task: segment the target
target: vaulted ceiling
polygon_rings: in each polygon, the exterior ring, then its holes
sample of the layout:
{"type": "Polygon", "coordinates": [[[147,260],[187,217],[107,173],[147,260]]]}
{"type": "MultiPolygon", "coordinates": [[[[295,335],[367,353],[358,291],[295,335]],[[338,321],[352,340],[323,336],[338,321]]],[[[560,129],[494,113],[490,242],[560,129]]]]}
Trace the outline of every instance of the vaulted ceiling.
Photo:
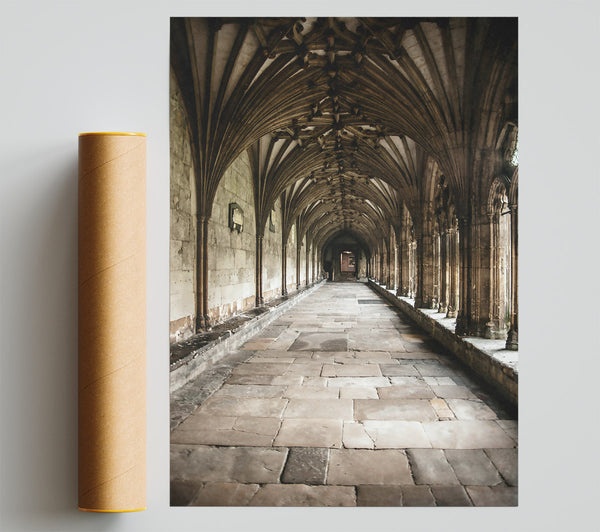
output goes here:
{"type": "Polygon", "coordinates": [[[173,18],[171,25],[171,64],[181,90],[190,124],[200,212],[209,217],[218,184],[228,166],[246,150],[249,155],[254,178],[258,230],[264,229],[271,207],[279,197],[283,201],[284,235],[298,219],[303,232],[308,231],[321,245],[343,230],[371,246],[399,224],[404,204],[418,224],[425,204],[433,199],[436,181],[442,174],[458,210],[467,209],[472,195],[485,193],[504,158],[507,125],[517,125],[517,19],[328,18],[173,18]]]}

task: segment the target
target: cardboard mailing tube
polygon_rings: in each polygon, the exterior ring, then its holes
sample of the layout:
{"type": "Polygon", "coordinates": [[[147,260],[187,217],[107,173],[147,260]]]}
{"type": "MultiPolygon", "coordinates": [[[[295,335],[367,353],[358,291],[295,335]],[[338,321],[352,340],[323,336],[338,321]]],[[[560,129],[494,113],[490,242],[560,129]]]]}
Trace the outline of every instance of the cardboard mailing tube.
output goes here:
{"type": "Polygon", "coordinates": [[[78,371],[79,381],[79,474],[78,505],[80,510],[99,512],[123,512],[144,510],[146,505],[146,182],[146,135],[138,133],[84,133],[79,136],[79,361],[78,371]]]}

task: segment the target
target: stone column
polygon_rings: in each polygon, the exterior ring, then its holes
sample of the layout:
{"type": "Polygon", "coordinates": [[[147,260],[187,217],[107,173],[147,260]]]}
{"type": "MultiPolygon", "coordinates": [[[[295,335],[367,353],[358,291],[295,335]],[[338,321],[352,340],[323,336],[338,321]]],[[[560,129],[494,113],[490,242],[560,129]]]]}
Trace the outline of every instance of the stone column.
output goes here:
{"type": "Polygon", "coordinates": [[[422,220],[416,220],[417,257],[416,269],[417,267],[417,283],[415,300],[414,304],[415,308],[434,308],[433,294],[434,286],[434,256],[433,251],[434,251],[430,212],[430,206],[424,206],[425,212],[422,220]]]}
{"type": "Polygon", "coordinates": [[[282,231],[282,287],[281,292],[282,296],[286,296],[288,292],[287,291],[287,243],[282,231]]]}
{"type": "Polygon", "coordinates": [[[401,244],[397,241],[394,249],[395,257],[395,282],[396,296],[402,296],[402,275],[401,252],[401,244]]]}
{"type": "Polygon", "coordinates": [[[439,304],[440,298],[440,232],[435,232],[433,238],[433,286],[431,306],[430,308],[437,308],[439,304]]]}
{"type": "Polygon", "coordinates": [[[471,303],[472,269],[470,249],[471,236],[470,234],[471,226],[467,217],[460,217],[458,225],[459,240],[460,270],[459,303],[459,309],[456,322],[455,334],[464,335],[469,334],[469,315],[471,308],[471,303]]]}
{"type": "Polygon", "coordinates": [[[394,254],[393,252],[394,248],[392,242],[392,235],[390,234],[389,240],[388,255],[387,271],[386,284],[386,289],[390,290],[395,288],[394,283],[394,273],[395,269],[394,264],[394,254]]]}
{"type": "Polygon", "coordinates": [[[309,281],[310,253],[310,247],[309,243],[308,234],[306,238],[305,263],[305,286],[309,286],[310,280],[309,281]]]}
{"type": "Polygon", "coordinates": [[[518,210],[517,205],[509,205],[510,211],[511,221],[511,285],[510,318],[510,326],[507,337],[506,345],[506,349],[513,350],[518,350],[518,210]]]}
{"type": "Polygon", "coordinates": [[[490,267],[490,241],[489,226],[487,215],[482,213],[472,205],[471,216],[459,218],[459,231],[461,266],[460,279],[460,302],[455,333],[464,336],[483,336],[490,317],[491,272],[490,267]]]}
{"type": "Polygon", "coordinates": [[[438,312],[445,313],[448,311],[448,292],[449,270],[448,258],[449,260],[448,246],[449,234],[448,230],[444,230],[440,235],[440,299],[438,308],[438,312]]]}
{"type": "Polygon", "coordinates": [[[399,246],[396,240],[394,247],[394,279],[393,288],[396,292],[396,295],[401,295],[399,294],[400,288],[400,265],[399,246]]]}
{"type": "Polygon", "coordinates": [[[400,265],[400,284],[399,288],[401,296],[408,297],[409,293],[409,276],[410,272],[409,263],[409,258],[410,252],[406,229],[404,226],[401,233],[402,236],[400,244],[400,255],[399,259],[400,265]]]}
{"type": "Polygon", "coordinates": [[[500,216],[499,212],[489,215],[490,239],[490,255],[489,259],[490,267],[490,287],[489,316],[490,318],[486,325],[484,337],[492,339],[506,338],[506,332],[502,312],[502,303],[500,267],[501,241],[500,243],[500,216]]]}
{"type": "Polygon", "coordinates": [[[255,275],[255,306],[258,307],[262,306],[264,303],[263,295],[262,268],[263,235],[256,235],[256,259],[255,266],[256,264],[255,275]]]}
{"type": "Polygon", "coordinates": [[[460,269],[459,244],[459,237],[456,227],[451,227],[448,232],[448,236],[447,240],[448,244],[449,280],[448,301],[447,312],[446,317],[451,318],[456,318],[458,313],[460,277],[459,273],[460,269]]]}
{"type": "Polygon", "coordinates": [[[203,292],[202,296],[203,300],[204,316],[204,325],[205,329],[210,329],[212,325],[210,317],[208,314],[209,309],[208,306],[208,218],[206,218],[202,224],[203,242],[203,292]]]}
{"type": "Polygon", "coordinates": [[[300,267],[301,251],[302,241],[297,230],[296,239],[296,289],[299,290],[301,285],[300,277],[300,267]]]}
{"type": "Polygon", "coordinates": [[[205,328],[206,301],[205,296],[205,286],[204,279],[207,269],[205,266],[207,262],[205,243],[205,227],[207,224],[207,218],[198,213],[196,227],[196,252],[197,256],[196,273],[196,315],[195,332],[199,332],[205,328]]]}

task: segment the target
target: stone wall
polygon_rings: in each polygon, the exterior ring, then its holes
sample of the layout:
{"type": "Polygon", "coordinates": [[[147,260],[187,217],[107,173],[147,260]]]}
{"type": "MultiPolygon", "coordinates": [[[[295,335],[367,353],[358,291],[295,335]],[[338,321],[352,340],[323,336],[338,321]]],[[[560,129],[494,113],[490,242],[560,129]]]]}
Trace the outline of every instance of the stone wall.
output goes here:
{"type": "Polygon", "coordinates": [[[253,307],[255,300],[255,226],[251,172],[247,155],[245,151],[226,171],[219,185],[213,206],[211,218],[208,225],[208,314],[215,323],[222,321],[239,312],[253,307]],[[243,211],[243,229],[240,233],[229,229],[229,203],[237,203],[243,211]]]}
{"type": "Polygon", "coordinates": [[[192,334],[195,314],[195,238],[195,199],[193,166],[188,131],[189,127],[181,95],[174,76],[171,72],[170,81],[170,177],[170,221],[171,225],[170,236],[170,333],[171,341],[181,340],[192,334]]]}

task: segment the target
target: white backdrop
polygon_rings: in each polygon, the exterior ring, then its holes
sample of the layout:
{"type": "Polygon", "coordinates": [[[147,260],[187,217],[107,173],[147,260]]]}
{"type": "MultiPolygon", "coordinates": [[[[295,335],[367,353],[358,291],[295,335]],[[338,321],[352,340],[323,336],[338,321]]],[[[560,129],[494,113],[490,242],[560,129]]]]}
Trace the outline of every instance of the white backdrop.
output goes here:
{"type": "Polygon", "coordinates": [[[465,531],[536,530],[553,531],[590,529],[584,522],[597,503],[597,419],[598,339],[598,287],[589,282],[597,268],[597,255],[584,249],[597,245],[598,169],[591,164],[598,150],[598,49],[599,11],[592,1],[553,2],[503,2],[453,1],[451,10],[445,1],[374,3],[336,0],[334,4],[308,0],[292,4],[258,1],[244,8],[223,0],[208,8],[200,2],[100,0],[92,2],[2,1],[0,9],[1,318],[0,425],[0,528],[4,531],[56,531],[275,530],[357,530],[384,529],[465,531]],[[495,15],[520,16],[520,158],[521,170],[520,213],[521,383],[520,508],[495,509],[360,508],[342,509],[169,508],[168,336],[169,180],[168,108],[169,16],[243,15],[495,15]],[[80,131],[146,131],[148,140],[148,511],[118,515],[77,512],[76,348],[77,206],[77,136],[80,131]]]}

